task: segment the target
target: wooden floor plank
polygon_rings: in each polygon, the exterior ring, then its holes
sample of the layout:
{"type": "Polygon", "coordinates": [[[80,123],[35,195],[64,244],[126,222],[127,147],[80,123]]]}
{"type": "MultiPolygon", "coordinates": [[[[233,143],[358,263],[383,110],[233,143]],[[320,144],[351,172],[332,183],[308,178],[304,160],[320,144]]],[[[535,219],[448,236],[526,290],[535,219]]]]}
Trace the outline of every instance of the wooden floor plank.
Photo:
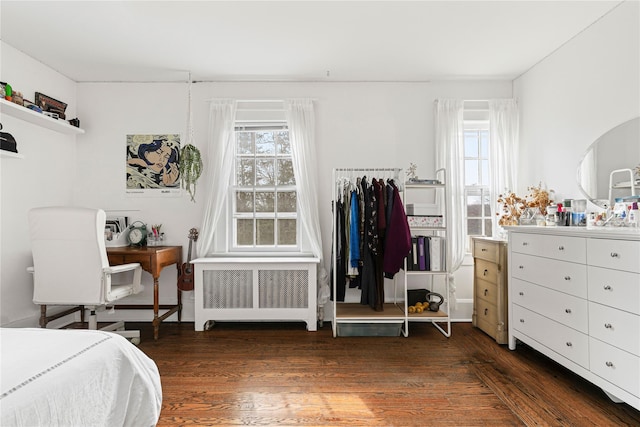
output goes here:
{"type": "Polygon", "coordinates": [[[303,323],[218,323],[210,331],[194,332],[192,323],[163,323],[159,340],[153,341],[150,323],[134,323],[126,326],[142,331],[140,349],[155,360],[160,370],[163,388],[163,404],[159,426],[217,425],[306,426],[544,426],[600,426],[617,425],[640,426],[640,412],[625,404],[613,403],[596,387],[526,346],[510,351],[467,323],[453,323],[452,336],[447,339],[430,324],[412,324],[410,337],[333,337],[328,322],[316,332],[307,332],[303,323]]]}

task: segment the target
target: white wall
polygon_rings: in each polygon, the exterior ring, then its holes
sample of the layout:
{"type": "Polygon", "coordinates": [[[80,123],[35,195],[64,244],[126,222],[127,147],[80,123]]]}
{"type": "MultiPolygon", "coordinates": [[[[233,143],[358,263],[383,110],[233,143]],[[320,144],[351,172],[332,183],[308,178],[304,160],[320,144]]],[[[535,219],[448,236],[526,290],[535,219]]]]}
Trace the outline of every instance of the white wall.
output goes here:
{"type": "Polygon", "coordinates": [[[583,198],[578,189],[576,174],[578,163],[588,146],[608,130],[634,117],[640,116],[640,36],[639,32],[640,14],[638,2],[627,1],[530,70],[514,82],[514,94],[519,100],[521,116],[521,143],[519,171],[519,194],[525,195],[527,186],[536,185],[541,181],[556,192],[557,199],[572,198],[583,198]]]}
{"type": "MultiPolygon", "coordinates": [[[[333,167],[407,167],[410,161],[417,164],[420,176],[433,176],[433,100],[440,97],[472,99],[511,97],[511,83],[506,81],[492,82],[382,83],[200,83],[193,85],[193,100],[195,139],[204,156],[208,155],[206,140],[208,121],[208,98],[260,99],[279,99],[293,97],[308,97],[316,99],[316,141],[318,149],[319,191],[318,196],[325,262],[328,270],[330,259],[331,231],[331,176],[333,167]]],[[[170,243],[187,246],[188,229],[201,226],[207,172],[199,181],[195,205],[186,195],[178,198],[129,198],[124,193],[125,159],[125,135],[131,133],[184,133],[186,126],[187,84],[78,84],[78,109],[82,112],[81,123],[86,132],[78,141],[78,179],[73,198],[79,205],[100,206],[106,209],[133,210],[130,217],[150,223],[162,223],[170,243]]],[[[161,303],[175,302],[175,269],[163,270],[160,282],[161,303]]],[[[468,274],[459,283],[458,298],[472,299],[472,284],[468,274]]],[[[184,320],[193,320],[193,303],[188,292],[185,296],[184,320]]],[[[151,300],[151,286],[147,286],[146,293],[135,298],[141,302],[151,300]]],[[[151,278],[144,274],[147,284],[151,285],[151,278]]],[[[130,311],[119,316],[134,316],[130,311]]]]}
{"type": "MultiPolygon", "coordinates": [[[[1,119],[5,131],[10,133],[17,139],[19,152],[25,159],[0,158],[0,228],[1,232],[0,261],[0,324],[4,325],[15,322],[36,326],[40,308],[32,303],[33,286],[31,277],[25,270],[31,263],[31,259],[26,212],[33,207],[48,205],[68,205],[73,203],[73,189],[76,184],[76,144],[75,137],[48,130],[4,114],[1,119]]],[[[0,80],[11,84],[14,90],[21,91],[26,99],[34,101],[34,92],[38,91],[69,104],[67,108],[68,118],[75,118],[76,104],[76,86],[74,82],[2,42],[0,80]]]]}

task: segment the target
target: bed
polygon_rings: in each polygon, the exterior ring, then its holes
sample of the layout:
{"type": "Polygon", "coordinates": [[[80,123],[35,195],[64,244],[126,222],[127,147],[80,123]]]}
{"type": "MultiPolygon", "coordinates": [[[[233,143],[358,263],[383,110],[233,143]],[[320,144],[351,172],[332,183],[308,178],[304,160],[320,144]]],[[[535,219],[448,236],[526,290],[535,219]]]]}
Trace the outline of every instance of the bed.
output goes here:
{"type": "Polygon", "coordinates": [[[58,330],[31,328],[0,328],[0,426],[155,426],[161,411],[162,395],[160,377],[156,364],[140,350],[121,336],[109,332],[89,330],[58,330]]]}

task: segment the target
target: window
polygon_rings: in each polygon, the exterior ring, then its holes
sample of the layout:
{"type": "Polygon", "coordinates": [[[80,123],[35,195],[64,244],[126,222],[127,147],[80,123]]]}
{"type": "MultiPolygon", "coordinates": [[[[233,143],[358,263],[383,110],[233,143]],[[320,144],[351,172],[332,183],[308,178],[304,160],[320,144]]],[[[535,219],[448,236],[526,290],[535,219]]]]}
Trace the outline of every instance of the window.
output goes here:
{"type": "Polygon", "coordinates": [[[464,166],[467,236],[467,252],[471,252],[471,236],[492,236],[492,222],[490,192],[489,155],[489,121],[464,121],[464,166]]]}
{"type": "Polygon", "coordinates": [[[297,250],[299,246],[298,214],[295,179],[293,169],[292,156],[288,130],[285,125],[270,125],[236,127],[234,184],[231,190],[231,216],[233,232],[230,234],[232,250],[297,250]]]}

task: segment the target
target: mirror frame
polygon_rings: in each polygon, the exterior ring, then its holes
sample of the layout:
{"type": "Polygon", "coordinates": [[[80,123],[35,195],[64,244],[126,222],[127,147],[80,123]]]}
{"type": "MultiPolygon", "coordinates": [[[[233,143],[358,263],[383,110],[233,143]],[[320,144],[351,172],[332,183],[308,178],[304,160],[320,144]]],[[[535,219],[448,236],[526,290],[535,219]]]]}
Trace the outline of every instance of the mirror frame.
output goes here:
{"type": "Polygon", "coordinates": [[[579,190],[590,202],[599,207],[605,209],[609,207],[610,203],[608,198],[595,199],[583,188],[582,181],[582,165],[587,156],[609,132],[635,120],[640,120],[640,115],[629,119],[608,130],[599,137],[588,146],[578,162],[576,174],[577,185],[579,190]]]}

